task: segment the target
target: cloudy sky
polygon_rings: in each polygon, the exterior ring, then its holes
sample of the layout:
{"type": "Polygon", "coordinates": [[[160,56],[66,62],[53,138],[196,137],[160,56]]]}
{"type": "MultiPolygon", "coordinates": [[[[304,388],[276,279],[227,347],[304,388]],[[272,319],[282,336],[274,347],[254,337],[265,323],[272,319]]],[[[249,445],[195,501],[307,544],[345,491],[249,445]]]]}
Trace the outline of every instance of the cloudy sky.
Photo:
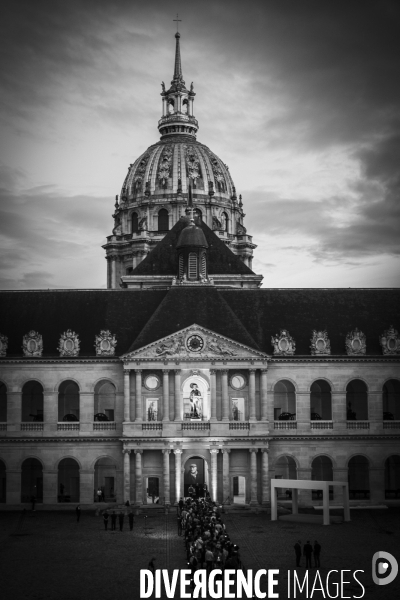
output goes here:
{"type": "Polygon", "coordinates": [[[186,83],[194,82],[196,97],[194,113],[200,124],[198,140],[210,147],[228,166],[245,205],[245,224],[257,245],[253,269],[263,274],[265,287],[396,287],[400,285],[400,7],[398,0],[271,0],[175,2],[120,0],[3,0],[0,22],[0,146],[0,276],[2,289],[106,287],[106,263],[101,245],[111,232],[113,205],[130,163],[159,138],[156,124],[161,115],[161,81],[170,82],[173,73],[175,16],[179,11],[183,72],[186,83]]]}

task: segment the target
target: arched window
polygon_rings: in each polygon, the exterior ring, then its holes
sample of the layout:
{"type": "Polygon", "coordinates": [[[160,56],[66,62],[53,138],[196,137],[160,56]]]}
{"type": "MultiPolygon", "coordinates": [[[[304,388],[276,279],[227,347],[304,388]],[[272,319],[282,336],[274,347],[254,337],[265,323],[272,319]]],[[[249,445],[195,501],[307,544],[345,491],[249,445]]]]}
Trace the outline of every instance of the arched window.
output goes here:
{"type": "Polygon", "coordinates": [[[0,382],[0,423],[4,423],[7,422],[7,389],[4,383],[0,382]]]}
{"type": "Polygon", "coordinates": [[[43,500],[43,470],[41,462],[35,458],[28,458],[23,462],[21,470],[21,502],[25,503],[27,502],[31,502],[34,496],[35,501],[41,503],[43,500]]]}
{"type": "Polygon", "coordinates": [[[383,420],[400,420],[400,381],[396,380],[389,380],[384,384],[383,389],[383,420]]]}
{"type": "Polygon", "coordinates": [[[21,418],[22,422],[36,421],[41,422],[43,421],[43,387],[38,381],[29,381],[24,386],[22,392],[22,413],[21,418]]]}
{"type": "MultiPolygon", "coordinates": [[[[330,458],[326,456],[318,456],[314,458],[311,467],[312,474],[310,479],[317,481],[333,481],[333,467],[332,462],[330,458]]],[[[318,499],[322,499],[322,490],[312,490],[312,498],[316,500],[318,499]]],[[[329,493],[330,500],[333,498],[333,486],[330,486],[329,493]]]]}
{"type": "Polygon", "coordinates": [[[158,213],[158,231],[168,231],[169,229],[169,220],[168,211],[165,209],[161,209],[158,213]]]}
{"type": "Polygon", "coordinates": [[[174,111],[174,101],[171,97],[169,100],[168,98],[168,110],[169,114],[173,113],[174,111]]]}
{"type": "Polygon", "coordinates": [[[310,404],[310,420],[332,420],[332,413],[331,390],[330,385],[324,380],[318,380],[311,385],[310,404]]]}
{"type": "Polygon", "coordinates": [[[116,393],[115,386],[110,382],[106,381],[102,381],[95,387],[94,408],[94,420],[105,420],[106,416],[108,421],[115,421],[115,401],[116,393]],[[102,414],[102,417],[98,416],[102,414]]]}
{"type": "Polygon", "coordinates": [[[294,420],[296,417],[296,397],[294,385],[289,380],[282,380],[277,382],[274,388],[274,420],[294,420]]]}
{"type": "Polygon", "coordinates": [[[5,503],[6,501],[6,466],[2,460],[0,460],[0,503],[5,503]]]}
{"type": "Polygon", "coordinates": [[[189,99],[185,98],[182,103],[182,112],[185,114],[189,113],[188,112],[188,100],[189,99]]]}
{"type": "MultiPolygon", "coordinates": [[[[275,479],[297,479],[297,466],[295,460],[290,456],[281,456],[277,461],[275,465],[275,479]]],[[[277,494],[279,499],[287,499],[291,497],[292,491],[288,489],[284,488],[278,488],[277,494]]]]}
{"type": "Polygon", "coordinates": [[[80,397],[78,385],[73,381],[63,381],[59,388],[58,401],[58,422],[67,421],[79,421],[80,415],[80,397]]]}
{"type": "Polygon", "coordinates": [[[79,502],[80,498],[80,472],[78,462],[71,458],[66,458],[61,460],[58,466],[58,502],[79,502]]]}
{"type": "Polygon", "coordinates": [[[189,253],[188,262],[188,279],[197,279],[197,275],[198,259],[197,254],[193,253],[189,253]]]}
{"type": "Polygon", "coordinates": [[[368,397],[366,384],[361,380],[353,380],[347,385],[346,392],[347,420],[368,420],[368,397]]]}
{"type": "Polygon", "coordinates": [[[369,462],[367,458],[361,455],[359,455],[351,458],[348,464],[348,477],[350,498],[362,498],[369,499],[370,486],[369,479],[369,462]]]}
{"type": "Polygon", "coordinates": [[[389,499],[392,498],[398,498],[400,493],[400,455],[392,455],[386,459],[385,464],[385,497],[389,499]]]}
{"type": "Polygon", "coordinates": [[[131,216],[131,227],[132,233],[138,232],[138,222],[139,224],[138,214],[135,212],[133,212],[131,216]]]}

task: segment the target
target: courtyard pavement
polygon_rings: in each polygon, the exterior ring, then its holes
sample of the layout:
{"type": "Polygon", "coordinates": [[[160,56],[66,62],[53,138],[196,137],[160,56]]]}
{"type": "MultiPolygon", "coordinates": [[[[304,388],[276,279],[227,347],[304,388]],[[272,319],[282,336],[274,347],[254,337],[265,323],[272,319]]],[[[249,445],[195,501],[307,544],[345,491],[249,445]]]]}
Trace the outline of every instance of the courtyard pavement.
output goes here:
{"type": "MultiPolygon", "coordinates": [[[[182,537],[177,536],[176,513],[172,508],[169,515],[149,511],[147,520],[141,515],[135,517],[134,531],[130,532],[126,517],[123,532],[104,531],[102,516],[96,516],[94,511],[82,511],[80,523],[76,522],[75,511],[27,511],[24,518],[21,512],[0,512],[0,600],[139,600],[139,572],[154,556],[156,568],[178,569],[187,567],[182,537]]],[[[390,552],[400,564],[400,509],[351,511],[352,522],[328,526],[304,523],[272,522],[266,513],[255,514],[249,511],[232,512],[222,516],[233,543],[239,544],[244,569],[279,569],[279,598],[288,598],[287,582],[289,569],[292,580],[295,561],[293,546],[298,538],[303,542],[318,540],[322,547],[320,575],[324,585],[329,570],[365,570],[357,576],[367,591],[362,595],[362,589],[347,571],[344,578],[353,582],[344,586],[344,593],[336,596],[334,587],[329,589],[331,597],[362,597],[371,600],[394,600],[400,597],[400,575],[388,586],[377,586],[372,582],[371,567],[372,555],[379,550],[390,552]]],[[[309,573],[310,585],[308,598],[325,598],[320,590],[310,595],[316,572],[314,568],[309,573]]],[[[298,573],[302,580],[305,574],[304,557],[298,573]]],[[[307,598],[306,594],[297,592],[296,598],[307,598]]],[[[261,587],[266,591],[266,581],[261,587]]],[[[292,587],[290,597],[294,597],[292,587]]]]}

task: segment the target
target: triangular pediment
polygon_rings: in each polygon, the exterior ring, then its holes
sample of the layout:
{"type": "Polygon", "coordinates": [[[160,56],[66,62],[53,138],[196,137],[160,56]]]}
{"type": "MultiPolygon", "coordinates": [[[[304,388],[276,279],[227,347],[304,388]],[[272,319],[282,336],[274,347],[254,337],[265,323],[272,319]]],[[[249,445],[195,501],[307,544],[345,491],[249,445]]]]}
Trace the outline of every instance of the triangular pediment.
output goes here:
{"type": "Polygon", "coordinates": [[[143,359],[148,359],[164,361],[169,360],[209,360],[213,361],[218,360],[248,359],[267,360],[267,355],[250,347],[218,334],[213,331],[200,326],[194,323],[190,326],[178,331],[171,335],[159,339],[152,343],[125,354],[121,358],[125,361],[143,359]]]}

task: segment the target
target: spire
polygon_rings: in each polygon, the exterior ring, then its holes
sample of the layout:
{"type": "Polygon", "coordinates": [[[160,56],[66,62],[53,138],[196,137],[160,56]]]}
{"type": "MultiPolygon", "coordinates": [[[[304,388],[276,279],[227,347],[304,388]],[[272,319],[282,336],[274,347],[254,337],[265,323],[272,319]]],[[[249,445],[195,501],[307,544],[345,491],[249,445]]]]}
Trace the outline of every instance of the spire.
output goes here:
{"type": "Polygon", "coordinates": [[[175,82],[180,81],[183,79],[182,72],[181,57],[180,52],[180,41],[179,43],[180,35],[178,31],[175,35],[176,41],[175,62],[173,81],[175,82]]]}

